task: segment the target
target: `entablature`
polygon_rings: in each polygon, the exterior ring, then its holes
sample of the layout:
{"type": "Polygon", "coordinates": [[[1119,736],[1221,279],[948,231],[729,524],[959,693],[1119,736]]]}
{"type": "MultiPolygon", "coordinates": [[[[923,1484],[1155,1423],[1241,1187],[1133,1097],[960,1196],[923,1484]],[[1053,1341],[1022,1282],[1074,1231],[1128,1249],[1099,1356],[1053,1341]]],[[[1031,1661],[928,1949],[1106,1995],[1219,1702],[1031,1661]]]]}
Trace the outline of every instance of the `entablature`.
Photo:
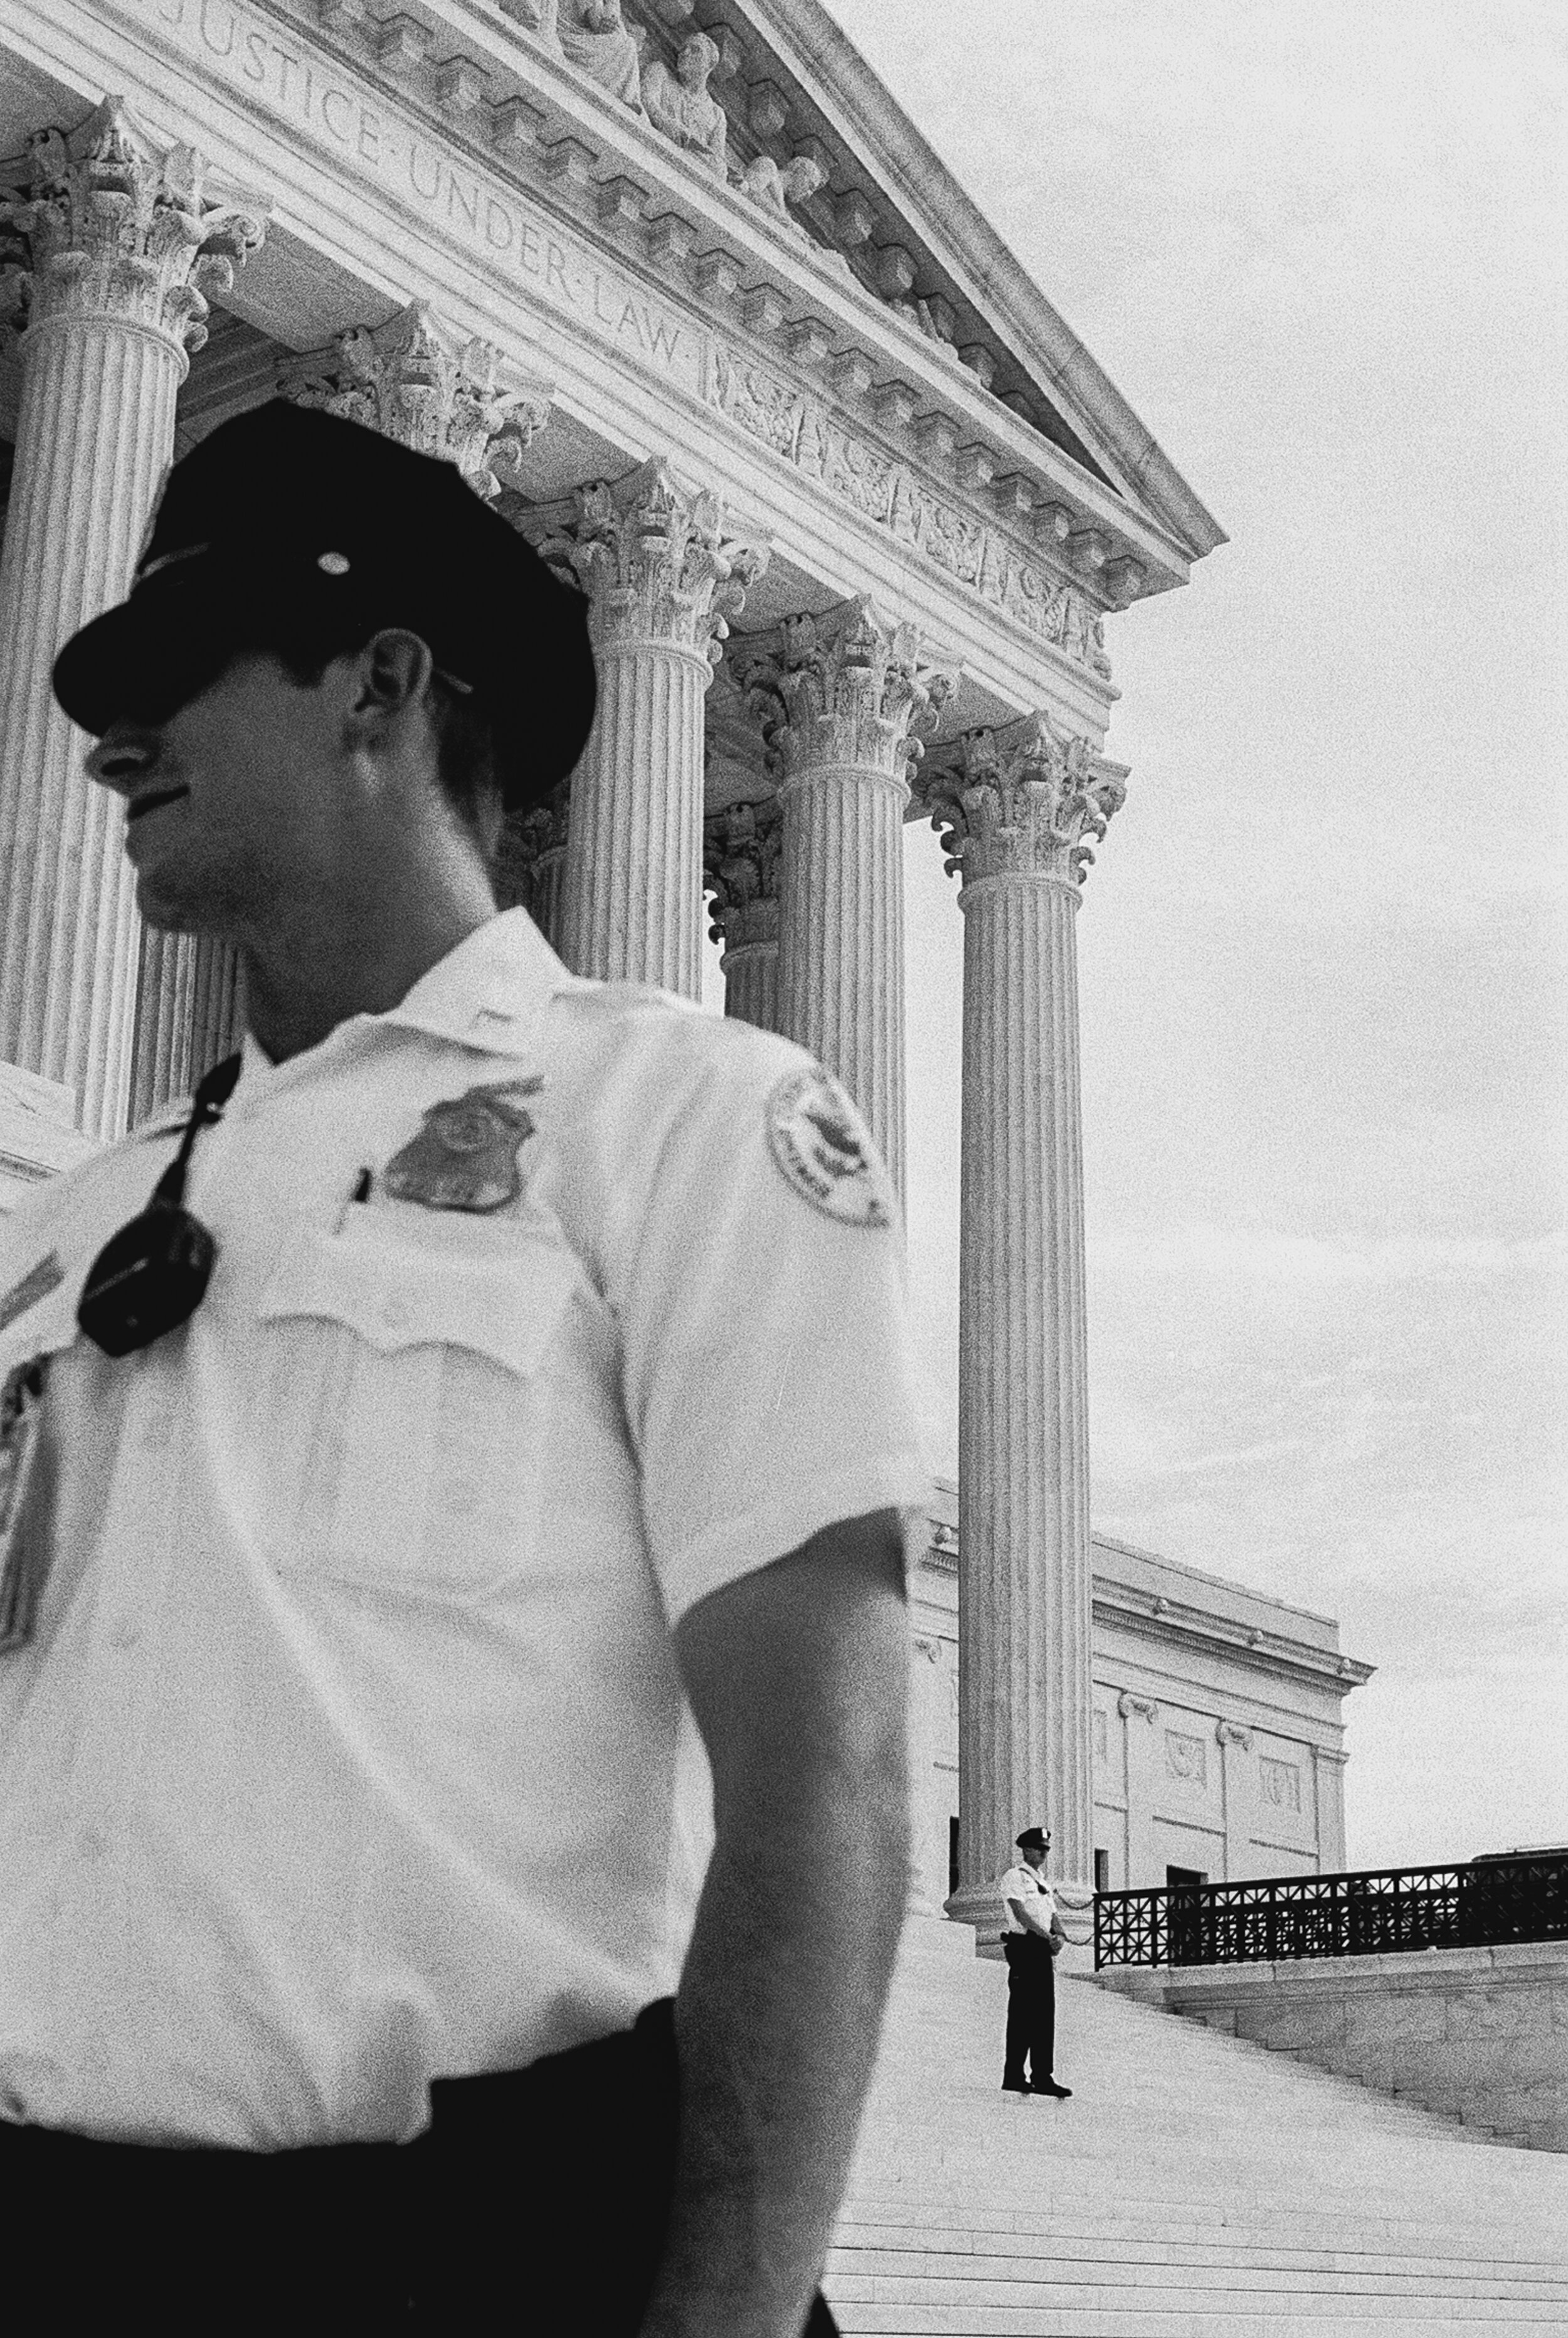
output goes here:
{"type": "MultiPolygon", "coordinates": [[[[1019,521],[1039,560],[1058,578],[1074,578],[1098,609],[1113,608],[1186,581],[1192,549],[1112,479],[1086,447],[1083,462],[990,393],[952,346],[908,320],[857,274],[848,257],[717,177],[559,55],[541,34],[484,0],[412,0],[382,16],[360,0],[165,0],[165,11],[223,31],[240,15],[270,18],[440,130],[444,140],[485,162],[662,292],[806,387],[829,382],[842,402],[926,457],[952,493],[972,486],[981,506],[1019,521]]],[[[460,214],[466,206],[434,155],[426,158],[427,203],[460,214]]],[[[104,0],[156,30],[159,12],[141,0],[104,0]]],[[[254,54],[277,74],[279,103],[288,77],[264,44],[254,54]]]]}

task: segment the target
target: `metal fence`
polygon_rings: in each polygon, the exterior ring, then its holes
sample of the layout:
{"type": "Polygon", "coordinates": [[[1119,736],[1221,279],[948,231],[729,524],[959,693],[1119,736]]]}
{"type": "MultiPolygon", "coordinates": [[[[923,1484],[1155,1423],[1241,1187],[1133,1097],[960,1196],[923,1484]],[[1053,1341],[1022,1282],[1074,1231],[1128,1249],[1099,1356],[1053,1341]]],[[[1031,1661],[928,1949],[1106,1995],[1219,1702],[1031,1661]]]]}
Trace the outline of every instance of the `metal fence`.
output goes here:
{"type": "Polygon", "coordinates": [[[1446,1866],[1278,1878],[1097,1894],[1095,1903],[1095,1966],[1180,1966],[1345,1956],[1568,1939],[1568,1852],[1446,1866]]]}

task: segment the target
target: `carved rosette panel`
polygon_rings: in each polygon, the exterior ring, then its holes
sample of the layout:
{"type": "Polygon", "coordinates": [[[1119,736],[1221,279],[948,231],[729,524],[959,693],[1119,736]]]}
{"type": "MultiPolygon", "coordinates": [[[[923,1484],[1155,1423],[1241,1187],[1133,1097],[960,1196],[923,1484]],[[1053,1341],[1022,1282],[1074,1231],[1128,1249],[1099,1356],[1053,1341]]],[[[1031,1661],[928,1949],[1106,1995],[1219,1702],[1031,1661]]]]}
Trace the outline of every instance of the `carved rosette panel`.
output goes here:
{"type": "Polygon", "coordinates": [[[227,197],[213,186],[206,165],[190,146],[163,147],[151,139],[120,98],[111,96],[69,137],[53,129],[35,133],[30,142],[30,186],[24,194],[0,201],[0,229],[16,322],[33,333],[73,316],[105,319],[152,329],[174,341],[182,361],[206,340],[207,291],[230,289],[235,270],[262,241],[268,205],[260,200],[227,197]]]}
{"type": "Polygon", "coordinates": [[[614,486],[601,481],[577,490],[575,514],[564,531],[543,545],[546,556],[564,557],[592,596],[596,644],[607,648],[660,645],[691,650],[710,667],[719,662],[730,621],[743,610],[746,592],[768,565],[765,547],[731,532],[723,507],[713,495],[682,488],[665,458],[655,457],[614,486]]]}
{"type": "Polygon", "coordinates": [[[906,791],[909,767],[924,754],[919,731],[933,727],[953,687],[953,675],[926,658],[915,626],[886,619],[867,596],[858,596],[820,617],[807,614],[785,620],[774,652],[753,664],[746,674],[748,702],[761,721],[770,770],[784,788],[808,771],[838,767],[880,773],[906,791]]]}
{"type": "Polygon", "coordinates": [[[341,365],[335,370],[307,370],[285,386],[294,402],[362,424],[419,453],[451,461],[482,499],[491,500],[515,479],[515,467],[550,418],[550,395],[538,386],[507,389],[499,384],[499,351],[480,338],[460,340],[423,300],[415,302],[379,328],[355,327],[338,337],[336,346],[341,365]]]}
{"type": "Polygon", "coordinates": [[[1088,840],[1102,839],[1111,818],[1125,800],[1125,780],[1116,769],[1097,763],[1085,739],[1063,734],[1043,712],[999,732],[982,730],[966,734],[958,768],[923,775],[921,796],[941,837],[947,871],[967,885],[984,878],[1020,874],[1044,876],[1077,888],[1095,857],[1088,840]]]}

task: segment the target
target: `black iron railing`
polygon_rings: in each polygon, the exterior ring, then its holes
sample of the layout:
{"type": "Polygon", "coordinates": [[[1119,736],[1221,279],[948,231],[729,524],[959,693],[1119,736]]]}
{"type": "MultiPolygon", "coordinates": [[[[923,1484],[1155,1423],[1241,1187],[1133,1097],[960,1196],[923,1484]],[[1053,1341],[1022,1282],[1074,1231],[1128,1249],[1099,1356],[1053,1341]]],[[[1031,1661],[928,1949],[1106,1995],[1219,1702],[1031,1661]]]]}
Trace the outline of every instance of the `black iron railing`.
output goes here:
{"type": "Polygon", "coordinates": [[[1178,1966],[1355,1955],[1568,1939],[1568,1852],[1446,1866],[1279,1878],[1098,1894],[1095,1902],[1095,1965],[1178,1966]]]}

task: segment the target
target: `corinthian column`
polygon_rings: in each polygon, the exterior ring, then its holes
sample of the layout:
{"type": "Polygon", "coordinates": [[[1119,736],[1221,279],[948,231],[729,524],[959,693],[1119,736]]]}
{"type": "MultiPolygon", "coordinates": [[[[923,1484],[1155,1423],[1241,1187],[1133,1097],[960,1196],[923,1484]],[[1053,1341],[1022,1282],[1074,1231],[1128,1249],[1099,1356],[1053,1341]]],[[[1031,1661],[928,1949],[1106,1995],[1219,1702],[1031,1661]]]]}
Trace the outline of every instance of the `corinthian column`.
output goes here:
{"type": "Polygon", "coordinates": [[[923,752],[915,730],[935,719],[952,685],[928,661],[913,626],[889,622],[863,596],[818,617],[807,614],[785,621],[777,650],[748,673],[751,705],[761,712],[782,810],[778,1028],[815,1054],[841,1081],[860,1107],[901,1194],[904,1143],[904,959],[902,825],[910,793],[907,771],[923,752]]]}
{"type": "Polygon", "coordinates": [[[568,560],[590,594],[600,697],[593,732],[573,780],[563,899],[563,956],[579,975],[653,984],[693,998],[700,996],[704,698],[730,619],[743,607],[746,589],[766,566],[766,551],[731,535],[716,498],[681,488],[664,459],[653,458],[613,487],[600,482],[578,492],[573,516],[546,547],[568,560]]]}
{"type": "Polygon", "coordinates": [[[138,925],[118,801],[83,775],[83,740],[55,707],[49,685],[53,659],[64,640],[128,590],[139,545],[172,451],[176,392],[205,333],[206,290],[230,286],[234,264],[260,243],[265,204],[222,200],[191,148],[155,145],[117,98],[108,98],[70,138],[47,131],[33,140],[29,192],[0,205],[0,224],[21,249],[24,335],[15,458],[0,590],[0,1057],[70,1092],[82,1129],[106,1137],[123,1127],[131,1078],[138,925]]]}
{"type": "Polygon", "coordinates": [[[779,886],[782,814],[776,797],[757,801],[738,801],[708,817],[704,824],[704,884],[711,898],[711,938],[723,945],[720,967],[726,981],[725,1014],[769,1031],[779,1031],[778,982],[779,913],[779,886]]]}
{"type": "Polygon", "coordinates": [[[932,776],[923,791],[960,882],[965,936],[961,1199],[959,1439],[960,1886],[948,1912],[994,1933],[1001,1919],[996,1883],[1024,1823],[1045,1822],[1054,1834],[1052,1871],[1070,1940],[1090,1938],[1093,1909],[1092,1583],[1089,1508],[1083,1235],[1074,918],[1091,848],[1124,797],[1123,776],[1038,714],[999,732],[969,733],[958,773],[932,776]]]}
{"type": "Polygon", "coordinates": [[[552,791],[548,803],[509,817],[504,827],[495,871],[496,898],[500,908],[525,907],[545,940],[559,953],[561,943],[561,905],[564,868],[569,821],[570,783],[563,781],[552,791]]]}
{"type": "MultiPolygon", "coordinates": [[[[293,401],[369,427],[418,452],[452,461],[482,499],[495,498],[550,415],[550,396],[542,384],[502,387],[500,353],[489,343],[451,332],[426,302],[418,300],[377,328],[354,328],[338,336],[332,351],[301,367],[282,387],[293,401]]],[[[148,928],[142,940],[132,1115],[137,1120],[172,1094],[182,1094],[237,1043],[243,1011],[233,950],[210,937],[162,933],[148,928]]]]}

